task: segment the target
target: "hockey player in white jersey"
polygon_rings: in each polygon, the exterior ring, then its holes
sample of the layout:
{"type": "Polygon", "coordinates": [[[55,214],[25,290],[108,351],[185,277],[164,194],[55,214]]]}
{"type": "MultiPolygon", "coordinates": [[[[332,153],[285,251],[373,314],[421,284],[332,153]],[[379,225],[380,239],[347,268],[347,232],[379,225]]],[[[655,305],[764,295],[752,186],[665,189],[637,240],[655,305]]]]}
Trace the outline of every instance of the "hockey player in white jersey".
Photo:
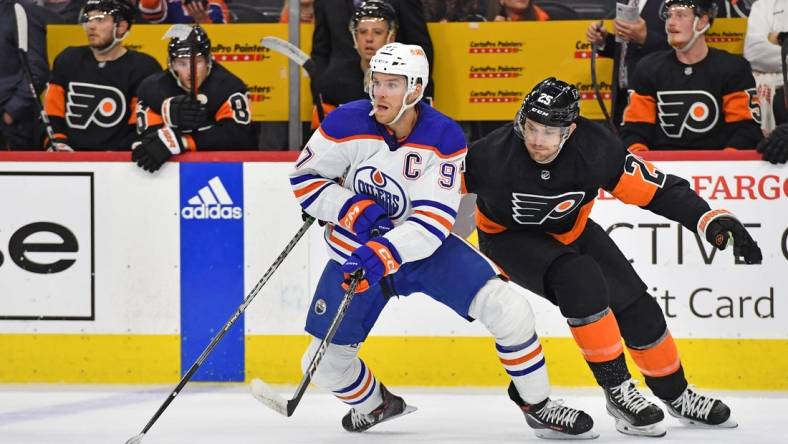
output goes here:
{"type": "Polygon", "coordinates": [[[534,316],[527,299],[501,278],[501,269],[451,231],[460,199],[461,166],[467,151],[465,138],[458,124],[421,101],[428,79],[428,60],[419,46],[394,43],[382,47],[370,61],[370,99],[347,103],[329,115],[307,144],[290,175],[291,186],[304,212],[327,223],[324,236],[331,258],[325,267],[309,309],[305,329],[313,338],[301,363],[306,370],[344,295],[342,284],[349,274],[363,270],[363,281],[313,378],[315,384],[330,391],[352,408],[342,419],[344,429],[359,433],[381,422],[416,410],[381,384],[357,353],[390,297],[422,292],[469,320],[479,320],[493,334],[501,363],[512,380],[509,394],[539,438],[582,439],[597,438],[590,415],[549,399],[550,389],[543,352],[534,328],[534,316]]]}

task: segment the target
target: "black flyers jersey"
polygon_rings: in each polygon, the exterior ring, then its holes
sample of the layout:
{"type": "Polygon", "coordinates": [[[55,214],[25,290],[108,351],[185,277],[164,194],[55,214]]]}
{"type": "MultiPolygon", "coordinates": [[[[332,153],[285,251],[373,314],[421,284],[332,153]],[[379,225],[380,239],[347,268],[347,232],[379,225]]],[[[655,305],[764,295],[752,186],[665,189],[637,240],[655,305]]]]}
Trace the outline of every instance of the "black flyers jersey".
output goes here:
{"type": "Polygon", "coordinates": [[[477,225],[483,232],[496,233],[506,230],[522,230],[546,232],[565,244],[573,242],[583,232],[593,204],[601,187],[623,202],[640,206],[677,222],[694,231],[701,216],[710,209],[708,204],[693,191],[685,179],[658,171],[653,164],[626,150],[620,140],[603,127],[584,118],[578,118],[576,129],[566,142],[556,159],[547,164],[540,164],[532,160],[525,147],[523,140],[515,133],[511,122],[472,144],[466,159],[465,184],[467,192],[477,193],[477,225]]]}
{"type": "Polygon", "coordinates": [[[675,50],[660,51],[644,57],[638,64],[630,84],[629,103],[624,113],[624,125],[620,134],[627,147],[638,149],[722,149],[728,147],[742,149],[753,149],[762,137],[759,124],[760,114],[754,80],[749,62],[742,57],[714,48],[709,48],[709,54],[701,61],[692,65],[682,64],[676,56],[675,50]]]}
{"type": "Polygon", "coordinates": [[[76,150],[130,150],[135,137],[137,89],[144,78],[161,70],[157,61],[149,55],[130,50],[116,60],[99,63],[88,46],[66,48],[56,58],[53,65],[52,76],[47,92],[45,108],[50,118],[57,139],[63,141],[76,150]]]}
{"type": "MultiPolygon", "coordinates": [[[[195,131],[176,131],[187,139],[187,150],[235,150],[256,148],[251,130],[251,112],[246,85],[236,76],[214,61],[209,75],[198,89],[198,94],[206,99],[205,105],[212,120],[211,124],[195,131]]],[[[178,83],[169,70],[164,70],[145,80],[139,88],[139,100],[137,112],[138,135],[150,130],[168,124],[167,111],[162,109],[167,99],[176,96],[188,94],[178,83]]]]}

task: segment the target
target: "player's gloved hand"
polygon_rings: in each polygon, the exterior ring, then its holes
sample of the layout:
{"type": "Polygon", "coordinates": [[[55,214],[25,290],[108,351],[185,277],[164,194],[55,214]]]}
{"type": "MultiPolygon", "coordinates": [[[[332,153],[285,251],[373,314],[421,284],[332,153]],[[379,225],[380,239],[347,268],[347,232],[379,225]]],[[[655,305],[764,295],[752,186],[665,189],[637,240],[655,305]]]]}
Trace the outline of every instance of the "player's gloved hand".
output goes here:
{"type": "Polygon", "coordinates": [[[339,214],[339,225],[355,233],[361,243],[365,243],[375,236],[381,236],[394,228],[393,224],[385,210],[373,201],[369,196],[358,194],[349,199],[343,206],[339,214]]]}
{"type": "Polygon", "coordinates": [[[364,245],[356,249],[341,267],[346,279],[341,285],[346,291],[349,287],[349,276],[361,269],[364,279],[357,285],[356,292],[360,293],[365,291],[379,282],[381,278],[395,272],[400,268],[401,259],[392,244],[386,239],[382,237],[375,237],[364,245]]]}
{"type": "Polygon", "coordinates": [[[699,227],[702,228],[708,242],[721,250],[726,248],[731,239],[733,243],[733,253],[735,257],[742,257],[747,264],[760,264],[762,261],[762,253],[756,241],[755,242],[741,222],[730,213],[725,210],[712,210],[704,215],[699,223],[699,227]]]}
{"type": "Polygon", "coordinates": [[[757,147],[757,151],[762,154],[763,159],[773,164],[784,164],[788,159],[788,124],[783,124],[776,127],[769,135],[769,136],[760,141],[757,147]]]}
{"type": "Polygon", "coordinates": [[[162,118],[167,126],[178,128],[180,130],[191,130],[206,126],[210,124],[209,115],[205,105],[190,95],[181,95],[168,98],[162,104],[162,118]]]}
{"type": "Polygon", "coordinates": [[[172,155],[176,155],[182,153],[185,149],[183,140],[175,131],[168,127],[162,127],[156,131],[152,131],[143,136],[142,140],[134,144],[132,148],[132,161],[145,170],[152,173],[158,170],[172,155]]]}

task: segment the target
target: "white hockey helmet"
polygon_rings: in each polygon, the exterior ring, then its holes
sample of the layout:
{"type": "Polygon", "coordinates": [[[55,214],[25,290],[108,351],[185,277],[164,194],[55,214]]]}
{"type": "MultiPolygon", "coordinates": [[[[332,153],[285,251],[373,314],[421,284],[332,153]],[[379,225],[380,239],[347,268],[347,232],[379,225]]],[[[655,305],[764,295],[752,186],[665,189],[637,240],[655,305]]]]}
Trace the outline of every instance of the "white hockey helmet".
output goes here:
{"type": "MultiPolygon", "coordinates": [[[[429,80],[429,62],[423,49],[417,45],[408,45],[396,42],[387,44],[380,48],[372,58],[370,62],[370,76],[375,72],[387,74],[401,75],[407,78],[407,91],[403,99],[403,106],[398,115],[389,125],[394,124],[406,109],[412,107],[421,100],[429,80]],[[406,104],[407,96],[415,90],[418,84],[422,85],[421,93],[412,103],[406,104]]],[[[374,103],[374,92],[371,86],[368,91],[370,98],[374,103]]]]}

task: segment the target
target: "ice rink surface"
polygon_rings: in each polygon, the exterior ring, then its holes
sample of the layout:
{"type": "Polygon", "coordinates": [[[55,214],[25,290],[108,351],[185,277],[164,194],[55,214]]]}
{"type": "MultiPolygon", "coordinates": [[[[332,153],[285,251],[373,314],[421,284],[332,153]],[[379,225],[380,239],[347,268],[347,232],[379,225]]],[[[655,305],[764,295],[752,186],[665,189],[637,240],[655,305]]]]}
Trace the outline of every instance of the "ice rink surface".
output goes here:
{"type": "MultiPolygon", "coordinates": [[[[506,396],[505,389],[446,389],[392,388],[393,392],[404,396],[407,402],[419,408],[415,413],[379,425],[361,434],[346,433],[341,427],[340,420],[348,408],[328,394],[313,387],[306,394],[292,418],[285,418],[254,400],[244,385],[211,385],[190,383],[166,410],[142,441],[146,444],[174,444],[357,443],[491,443],[498,444],[532,442],[546,442],[535,437],[519,411],[506,396]]],[[[48,385],[0,385],[0,444],[122,444],[141,430],[175,386],[82,386],[48,385]]],[[[563,398],[568,405],[584,409],[595,418],[595,429],[601,436],[593,442],[725,443],[788,443],[785,427],[788,416],[788,392],[714,392],[729,404],[740,427],[726,430],[692,429],[682,426],[673,418],[667,418],[668,435],[662,439],[628,437],[617,432],[611,419],[605,411],[601,389],[555,389],[552,398],[563,398]]],[[[292,395],[293,387],[279,388],[285,399],[292,395]]]]}

